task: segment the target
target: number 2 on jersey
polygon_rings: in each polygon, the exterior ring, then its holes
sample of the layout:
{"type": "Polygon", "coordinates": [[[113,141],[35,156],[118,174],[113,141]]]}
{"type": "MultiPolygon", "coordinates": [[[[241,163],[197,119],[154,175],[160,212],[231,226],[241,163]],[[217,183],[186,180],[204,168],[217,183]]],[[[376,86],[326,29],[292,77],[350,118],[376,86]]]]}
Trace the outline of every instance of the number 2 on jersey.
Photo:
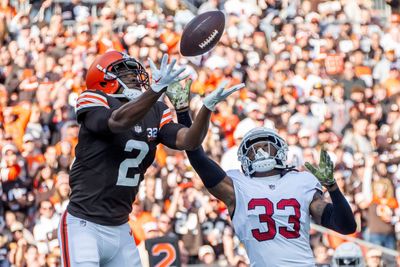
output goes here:
{"type": "Polygon", "coordinates": [[[127,177],[128,172],[129,168],[138,168],[141,163],[147,154],[149,150],[148,144],[146,142],[134,140],[130,140],[126,143],[124,151],[128,152],[132,152],[133,149],[140,150],[139,154],[134,158],[129,158],[122,161],[119,167],[118,175],[118,179],[116,185],[134,187],[138,185],[140,178],[140,173],[136,173],[133,178],[127,177]]]}
{"type": "MultiPolygon", "coordinates": [[[[259,241],[264,241],[273,239],[276,235],[277,231],[276,227],[276,223],[272,216],[274,213],[274,206],[273,202],[266,198],[259,198],[255,199],[251,199],[248,204],[248,210],[253,210],[257,207],[262,207],[265,209],[265,213],[259,214],[259,219],[260,223],[266,223],[268,230],[264,232],[261,232],[260,229],[253,229],[251,230],[253,237],[259,241]]],[[[281,199],[277,204],[277,210],[283,210],[287,207],[292,207],[294,211],[294,215],[288,216],[288,223],[293,224],[293,230],[289,230],[286,226],[281,226],[278,230],[280,235],[281,235],[288,239],[292,239],[300,237],[300,204],[294,197],[289,199],[281,199]]]]}
{"type": "Polygon", "coordinates": [[[176,254],[177,254],[173,245],[168,243],[158,243],[160,244],[156,244],[152,249],[152,254],[156,256],[160,255],[161,253],[165,253],[165,257],[154,266],[156,267],[164,267],[171,266],[174,262],[176,259],[176,254]]]}

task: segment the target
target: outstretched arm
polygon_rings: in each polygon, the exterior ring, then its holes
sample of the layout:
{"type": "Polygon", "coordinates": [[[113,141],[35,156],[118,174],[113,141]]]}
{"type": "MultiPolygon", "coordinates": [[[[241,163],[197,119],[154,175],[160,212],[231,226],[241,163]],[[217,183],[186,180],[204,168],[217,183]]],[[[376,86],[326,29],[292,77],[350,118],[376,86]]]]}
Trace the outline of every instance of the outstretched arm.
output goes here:
{"type": "Polygon", "coordinates": [[[202,106],[191,126],[187,128],[181,128],[177,133],[176,145],[178,150],[186,150],[190,151],[200,147],[207,134],[211,115],[211,111],[204,106],[202,106]]]}
{"type": "Polygon", "coordinates": [[[151,90],[148,90],[141,95],[137,101],[131,101],[117,109],[113,111],[108,121],[108,125],[111,131],[115,133],[125,131],[131,128],[139,120],[145,115],[158,99],[168,86],[170,84],[183,78],[178,77],[186,68],[181,68],[176,71],[172,71],[176,61],[175,59],[168,65],[168,56],[166,53],[162,59],[161,65],[159,70],[156,68],[154,63],[150,60],[150,65],[152,72],[152,76],[153,82],[151,86],[151,90]]]}
{"type": "Polygon", "coordinates": [[[313,200],[310,205],[310,212],[316,222],[321,225],[342,234],[351,234],[355,232],[357,226],[350,206],[345,198],[337,186],[336,185],[328,191],[330,195],[332,200],[332,204],[324,201],[321,193],[317,191],[314,196],[313,200]]]}
{"type": "MultiPolygon", "coordinates": [[[[176,140],[176,148],[182,150],[193,150],[200,147],[208,131],[211,112],[215,110],[215,106],[231,94],[244,87],[244,84],[239,84],[231,87],[225,90],[228,81],[224,81],[211,93],[205,97],[204,104],[198,113],[192,125],[184,125],[187,127],[178,130],[176,140]]],[[[187,111],[189,108],[189,99],[191,80],[188,80],[184,88],[178,83],[171,84],[168,88],[166,93],[178,113],[187,111]]]]}
{"type": "Polygon", "coordinates": [[[123,105],[119,108],[113,111],[108,121],[108,125],[111,131],[115,133],[126,131],[135,125],[150,109],[161,95],[163,91],[158,92],[158,93],[151,90],[148,90],[139,97],[137,101],[131,101],[123,105]]]}
{"type": "Polygon", "coordinates": [[[330,229],[338,232],[342,234],[350,234],[355,232],[357,227],[351,207],[339,189],[333,176],[333,164],[326,151],[322,150],[321,153],[319,167],[315,167],[306,162],[306,166],[327,189],[332,200],[332,204],[325,201],[324,200],[320,191],[316,192],[310,206],[310,212],[314,220],[319,224],[330,229]]]}
{"type": "MultiPolygon", "coordinates": [[[[224,202],[228,209],[230,215],[232,216],[234,212],[235,206],[235,195],[233,183],[230,177],[228,177],[223,169],[215,162],[208,157],[201,146],[199,148],[193,151],[186,151],[190,162],[192,166],[199,176],[203,182],[209,192],[214,196],[224,202]]],[[[189,115],[188,111],[177,113],[178,117],[178,122],[188,127],[192,126],[191,125],[191,119],[189,115]]]]}

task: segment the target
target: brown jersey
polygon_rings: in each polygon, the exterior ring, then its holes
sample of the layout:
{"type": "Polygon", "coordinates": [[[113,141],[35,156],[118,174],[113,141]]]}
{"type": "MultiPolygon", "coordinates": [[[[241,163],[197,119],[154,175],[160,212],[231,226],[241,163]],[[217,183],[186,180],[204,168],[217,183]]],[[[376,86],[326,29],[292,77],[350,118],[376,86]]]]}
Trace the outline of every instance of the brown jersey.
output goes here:
{"type": "Polygon", "coordinates": [[[155,156],[157,143],[162,142],[162,133],[161,129],[172,122],[172,117],[169,109],[163,102],[157,102],[140,121],[130,129],[121,133],[112,133],[108,127],[108,120],[112,112],[124,104],[119,100],[100,91],[86,91],[78,97],[76,109],[78,121],[81,125],[76,152],[76,158],[72,166],[70,174],[70,184],[72,191],[68,208],[68,212],[77,217],[96,223],[104,225],[119,225],[128,221],[128,216],[131,210],[131,205],[137,193],[139,184],[143,180],[145,171],[152,163],[155,156]],[[96,125],[95,129],[89,129],[86,124],[96,125]]]}

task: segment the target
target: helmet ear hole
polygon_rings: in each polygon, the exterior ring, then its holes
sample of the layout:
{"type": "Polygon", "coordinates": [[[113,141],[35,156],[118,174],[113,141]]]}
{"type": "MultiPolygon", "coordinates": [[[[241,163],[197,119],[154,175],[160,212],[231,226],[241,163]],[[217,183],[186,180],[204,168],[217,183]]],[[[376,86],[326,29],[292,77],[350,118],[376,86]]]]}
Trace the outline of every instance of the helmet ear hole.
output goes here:
{"type": "Polygon", "coordinates": [[[106,87],[107,83],[108,82],[100,82],[100,86],[105,87],[106,87]]]}

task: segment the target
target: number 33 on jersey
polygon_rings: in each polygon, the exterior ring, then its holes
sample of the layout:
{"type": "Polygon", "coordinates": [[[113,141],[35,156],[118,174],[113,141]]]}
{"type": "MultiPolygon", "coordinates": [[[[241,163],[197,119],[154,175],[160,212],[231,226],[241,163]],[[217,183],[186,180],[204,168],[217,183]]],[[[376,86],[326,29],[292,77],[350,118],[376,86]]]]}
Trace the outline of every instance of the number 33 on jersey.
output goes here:
{"type": "Polygon", "coordinates": [[[298,261],[305,264],[300,266],[311,266],[314,261],[309,243],[310,217],[309,206],[317,189],[320,190],[320,185],[317,179],[307,172],[291,172],[278,179],[271,179],[271,177],[261,178],[246,178],[240,171],[230,171],[226,174],[233,179],[236,199],[235,211],[232,220],[235,231],[239,238],[246,246],[250,258],[257,259],[252,266],[263,266],[267,262],[274,266],[292,266],[289,261],[285,262],[285,257],[274,257],[274,255],[281,255],[285,253],[290,253],[295,256],[298,261]]]}

